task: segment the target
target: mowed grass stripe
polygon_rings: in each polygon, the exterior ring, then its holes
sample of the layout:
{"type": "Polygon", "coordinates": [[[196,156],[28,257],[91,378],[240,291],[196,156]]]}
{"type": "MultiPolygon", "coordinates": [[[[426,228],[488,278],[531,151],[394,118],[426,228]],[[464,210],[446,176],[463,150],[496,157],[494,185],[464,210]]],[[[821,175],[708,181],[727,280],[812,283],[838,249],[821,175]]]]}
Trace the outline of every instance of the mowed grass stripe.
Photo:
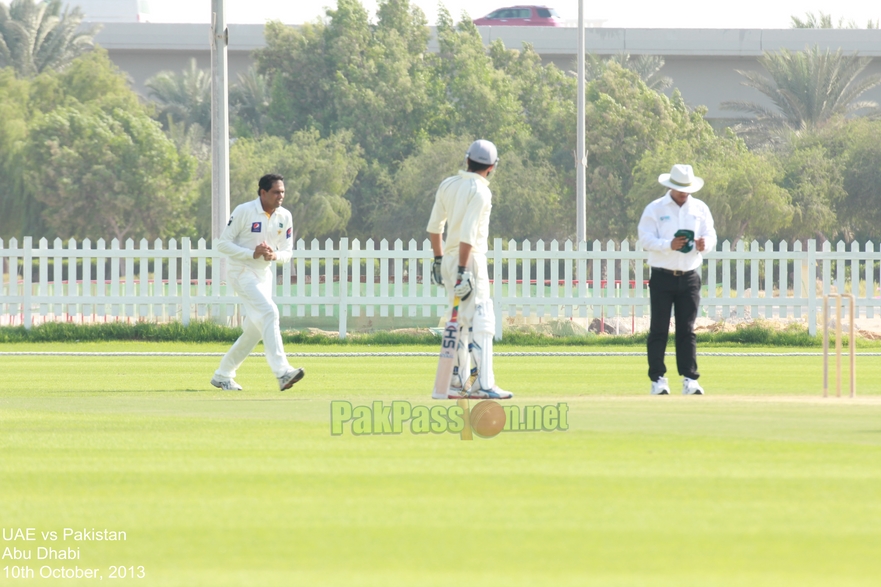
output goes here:
{"type": "MultiPolygon", "coordinates": [[[[238,379],[250,389],[238,395],[203,389],[216,360],[63,360],[3,359],[4,382],[0,395],[0,493],[5,526],[118,528],[129,532],[129,542],[83,544],[83,565],[146,564],[152,585],[444,585],[460,582],[513,585],[873,585],[881,569],[876,550],[880,542],[881,403],[801,401],[805,386],[819,387],[819,361],[708,358],[701,363],[710,397],[648,398],[643,359],[513,358],[498,360],[499,382],[518,392],[518,404],[569,402],[569,432],[503,434],[493,439],[462,442],[453,434],[331,438],[329,431],[329,399],[343,398],[363,405],[375,400],[409,399],[423,403],[432,378],[433,360],[323,359],[307,365],[308,377],[290,393],[278,393],[262,359],[247,360],[238,379]]],[[[859,372],[870,378],[872,365],[859,372]]]]}

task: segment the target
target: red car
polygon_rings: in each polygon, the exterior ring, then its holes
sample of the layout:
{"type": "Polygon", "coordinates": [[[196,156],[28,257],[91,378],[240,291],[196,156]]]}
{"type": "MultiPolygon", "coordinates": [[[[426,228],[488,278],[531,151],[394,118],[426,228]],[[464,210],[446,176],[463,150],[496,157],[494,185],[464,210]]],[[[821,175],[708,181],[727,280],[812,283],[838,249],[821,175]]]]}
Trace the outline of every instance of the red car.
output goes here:
{"type": "Polygon", "coordinates": [[[547,26],[558,27],[563,25],[562,20],[554,9],[543,6],[514,6],[497,10],[479,19],[474,20],[473,23],[478,26],[547,26]]]}

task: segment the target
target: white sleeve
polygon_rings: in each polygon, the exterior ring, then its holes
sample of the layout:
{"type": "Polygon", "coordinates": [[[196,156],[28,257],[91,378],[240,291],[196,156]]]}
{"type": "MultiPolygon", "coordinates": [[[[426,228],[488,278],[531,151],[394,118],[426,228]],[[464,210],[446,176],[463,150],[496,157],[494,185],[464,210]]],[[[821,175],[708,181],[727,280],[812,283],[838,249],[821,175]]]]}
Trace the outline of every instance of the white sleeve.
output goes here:
{"type": "Polygon", "coordinates": [[[480,227],[480,223],[484,210],[491,206],[491,196],[489,196],[481,190],[476,190],[469,202],[462,220],[460,231],[460,241],[474,246],[479,242],[480,227]]]}
{"type": "Polygon", "coordinates": [[[709,251],[710,252],[715,251],[717,243],[717,236],[714,225],[714,220],[708,206],[706,209],[706,217],[704,221],[704,230],[701,236],[705,238],[705,252],[709,251]]]}
{"type": "Polygon", "coordinates": [[[219,238],[213,242],[213,247],[230,258],[235,260],[244,261],[253,260],[254,251],[240,246],[234,242],[242,230],[242,225],[247,214],[245,214],[236,210],[219,238]]]}
{"type": "Polygon", "coordinates": [[[285,220],[282,237],[277,244],[276,251],[277,263],[288,263],[292,257],[293,244],[293,240],[292,217],[285,220]]]}
{"type": "Polygon", "coordinates": [[[654,216],[650,211],[652,207],[650,204],[644,211],[638,225],[638,242],[645,251],[666,251],[671,249],[672,239],[663,238],[659,236],[659,232],[658,222],[654,216]]]}
{"type": "Polygon", "coordinates": [[[435,200],[427,227],[427,232],[435,234],[443,234],[445,225],[447,220],[447,215],[442,200],[441,190],[443,189],[443,184],[437,191],[435,200]]]}

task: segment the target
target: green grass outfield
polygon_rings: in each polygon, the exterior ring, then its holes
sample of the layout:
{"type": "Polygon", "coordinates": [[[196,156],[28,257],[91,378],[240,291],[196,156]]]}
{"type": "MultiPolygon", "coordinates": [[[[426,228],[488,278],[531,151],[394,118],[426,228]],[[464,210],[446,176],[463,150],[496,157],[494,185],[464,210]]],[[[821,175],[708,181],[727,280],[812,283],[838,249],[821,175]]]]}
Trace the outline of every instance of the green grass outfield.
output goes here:
{"type": "MultiPolygon", "coordinates": [[[[427,404],[436,361],[433,357],[302,358],[308,376],[290,392],[278,393],[262,358],[249,358],[237,378],[247,391],[227,394],[206,386],[217,357],[142,357],[0,356],[0,524],[5,530],[36,528],[37,541],[2,541],[0,549],[32,550],[31,561],[0,560],[0,584],[106,585],[111,565],[145,566],[146,578],[115,583],[154,586],[494,585],[517,586],[875,586],[881,568],[881,358],[858,357],[858,399],[820,399],[820,357],[700,357],[706,397],[649,397],[643,357],[498,357],[495,362],[500,384],[516,392],[518,405],[569,403],[569,431],[507,433],[466,442],[451,434],[364,436],[330,436],[330,399],[345,399],[357,405],[402,400],[427,404]],[[44,542],[39,533],[67,527],[124,530],[126,542],[44,542]],[[104,580],[39,580],[43,566],[99,568],[104,580]],[[35,560],[40,547],[80,548],[79,560],[35,560]],[[7,580],[4,567],[34,568],[34,581],[7,580]]],[[[0,350],[223,352],[227,345],[124,343],[57,344],[0,345],[0,350]]],[[[340,351],[329,347],[287,348],[299,352],[340,351]]],[[[434,350],[394,346],[376,351],[434,350]]]]}

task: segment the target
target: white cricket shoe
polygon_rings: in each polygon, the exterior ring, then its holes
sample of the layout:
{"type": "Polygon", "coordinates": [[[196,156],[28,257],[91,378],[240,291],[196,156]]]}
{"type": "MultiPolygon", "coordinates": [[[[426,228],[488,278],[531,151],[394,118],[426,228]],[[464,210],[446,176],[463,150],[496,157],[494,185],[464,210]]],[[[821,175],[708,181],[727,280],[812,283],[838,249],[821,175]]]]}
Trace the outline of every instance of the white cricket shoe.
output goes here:
{"type": "Polygon", "coordinates": [[[490,389],[485,390],[480,388],[476,385],[464,395],[470,399],[510,399],[513,397],[513,393],[507,391],[500,388],[499,386],[495,385],[490,389]]]}
{"type": "Polygon", "coordinates": [[[305,370],[301,368],[296,368],[289,371],[282,376],[277,378],[278,380],[280,391],[284,391],[291,388],[296,383],[305,377],[305,370]]]}
{"type": "Polygon", "coordinates": [[[697,380],[691,379],[687,377],[683,379],[682,395],[704,395],[704,390],[699,384],[697,380]]]}
{"type": "Polygon", "coordinates": [[[211,379],[210,384],[215,387],[227,391],[239,391],[243,389],[238,383],[231,378],[222,378],[216,375],[211,379]]]}
{"type": "Polygon", "coordinates": [[[652,382],[651,393],[653,395],[669,395],[670,391],[667,377],[661,377],[656,381],[652,382]]]}

